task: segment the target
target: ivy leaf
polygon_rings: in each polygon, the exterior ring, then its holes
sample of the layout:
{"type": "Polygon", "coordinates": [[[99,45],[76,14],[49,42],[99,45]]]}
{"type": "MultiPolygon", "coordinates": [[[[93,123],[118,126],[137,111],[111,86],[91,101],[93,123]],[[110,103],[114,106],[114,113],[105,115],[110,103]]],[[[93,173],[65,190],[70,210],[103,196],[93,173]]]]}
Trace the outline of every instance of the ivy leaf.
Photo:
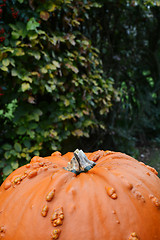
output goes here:
{"type": "Polygon", "coordinates": [[[13,76],[17,76],[18,74],[17,70],[16,69],[12,69],[11,72],[12,77],[13,76]]]}
{"type": "Polygon", "coordinates": [[[69,63],[64,64],[68,67],[67,68],[72,70],[73,72],[78,73],[79,72],[78,68],[73,65],[69,63]]]}
{"type": "Polygon", "coordinates": [[[22,22],[17,22],[16,24],[12,24],[8,25],[12,28],[13,32],[12,30],[12,35],[13,39],[18,39],[20,37],[25,38],[27,34],[27,31],[24,23],[22,22]]]}
{"type": "Polygon", "coordinates": [[[15,56],[21,56],[25,55],[25,54],[22,48],[16,48],[14,52],[15,56]]]}
{"type": "Polygon", "coordinates": [[[5,164],[4,160],[3,162],[1,161],[0,161],[0,168],[4,168],[5,164]]]}
{"type": "Polygon", "coordinates": [[[1,147],[5,150],[11,150],[12,149],[12,145],[5,143],[7,144],[5,144],[1,147]]]}
{"type": "Polygon", "coordinates": [[[38,126],[38,124],[36,123],[30,123],[29,128],[30,129],[36,129],[38,126]]]}
{"type": "Polygon", "coordinates": [[[60,63],[54,60],[52,61],[53,65],[57,68],[60,68],[60,63]]]}
{"type": "Polygon", "coordinates": [[[11,155],[10,151],[6,151],[4,154],[5,159],[9,159],[11,156],[11,155]]]}
{"type": "Polygon", "coordinates": [[[14,67],[15,67],[15,60],[11,58],[8,60],[10,60],[10,64],[14,67]]]}
{"type": "Polygon", "coordinates": [[[22,80],[25,81],[32,83],[32,78],[26,75],[26,76],[21,77],[22,80]]]}
{"type": "Polygon", "coordinates": [[[77,129],[71,133],[74,134],[72,135],[79,137],[83,136],[83,131],[81,129],[77,129]]]}
{"type": "Polygon", "coordinates": [[[39,109],[35,109],[33,113],[40,116],[44,113],[39,109]]]}
{"type": "Polygon", "coordinates": [[[70,101],[67,99],[65,99],[64,102],[64,104],[66,107],[70,105],[70,101]]]}
{"type": "Polygon", "coordinates": [[[25,148],[26,146],[29,150],[31,147],[31,142],[29,140],[25,139],[24,142],[25,148]]]}
{"type": "Polygon", "coordinates": [[[10,165],[6,165],[8,166],[4,167],[3,172],[4,175],[7,176],[12,173],[13,170],[10,165]]]}
{"type": "Polygon", "coordinates": [[[21,135],[25,134],[26,130],[26,128],[22,126],[20,126],[17,131],[17,134],[21,135]]]}
{"type": "Polygon", "coordinates": [[[3,59],[2,62],[2,64],[7,67],[10,63],[9,59],[5,58],[7,59],[3,59]]]}
{"type": "Polygon", "coordinates": [[[30,84],[28,83],[22,83],[21,87],[22,91],[23,92],[24,92],[30,89],[30,84]]]}
{"type": "Polygon", "coordinates": [[[18,168],[19,166],[19,165],[17,161],[14,161],[12,162],[11,163],[12,170],[13,168],[14,170],[18,168]]]}
{"type": "MultiPolygon", "coordinates": [[[[35,132],[31,130],[28,130],[27,133],[30,137],[32,139],[34,139],[35,135],[35,132]]],[[[35,120],[36,120],[36,119],[35,118],[35,120]]]]}
{"type": "Polygon", "coordinates": [[[8,70],[8,68],[6,66],[2,66],[1,69],[2,70],[7,72],[8,70]]]}
{"type": "Polygon", "coordinates": [[[21,152],[22,148],[20,142],[19,144],[18,142],[14,144],[14,147],[17,152],[21,152]]]}
{"type": "Polygon", "coordinates": [[[54,3],[50,3],[52,4],[49,4],[48,9],[49,12],[53,12],[56,8],[57,7],[54,3]]]}
{"type": "Polygon", "coordinates": [[[32,18],[28,21],[27,25],[27,29],[28,31],[31,30],[36,30],[38,26],[39,28],[40,24],[41,23],[39,23],[34,19],[36,18],[32,18]]]}
{"type": "Polygon", "coordinates": [[[46,68],[42,67],[40,70],[42,74],[43,73],[44,74],[48,72],[46,68]]]}
{"type": "Polygon", "coordinates": [[[9,40],[7,39],[6,38],[4,42],[5,46],[8,46],[9,44],[9,40]]]}
{"type": "Polygon", "coordinates": [[[45,21],[47,21],[49,19],[50,15],[47,11],[41,11],[40,14],[40,18],[45,21]]]}
{"type": "Polygon", "coordinates": [[[37,39],[38,35],[35,31],[29,31],[28,35],[30,40],[34,40],[37,39]]]}
{"type": "Polygon", "coordinates": [[[18,39],[20,36],[21,35],[17,32],[12,32],[12,35],[13,39],[18,39]]]}
{"type": "Polygon", "coordinates": [[[40,53],[37,51],[38,52],[34,52],[33,55],[35,58],[35,59],[39,60],[41,57],[40,53]]]}

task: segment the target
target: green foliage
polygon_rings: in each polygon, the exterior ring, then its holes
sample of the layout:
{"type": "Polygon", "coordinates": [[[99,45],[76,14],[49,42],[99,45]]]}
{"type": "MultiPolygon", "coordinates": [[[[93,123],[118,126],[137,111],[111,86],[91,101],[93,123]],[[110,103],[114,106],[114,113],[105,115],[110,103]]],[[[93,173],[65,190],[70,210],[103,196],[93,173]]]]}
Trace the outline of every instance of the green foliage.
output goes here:
{"type": "Polygon", "coordinates": [[[112,96],[116,97],[113,86],[114,82],[112,78],[106,78],[102,69],[102,63],[99,57],[99,52],[97,48],[93,47],[91,40],[84,34],[82,30],[85,26],[90,10],[97,5],[88,1],[58,0],[60,1],[33,1],[14,0],[4,3],[2,21],[4,23],[5,35],[5,39],[0,46],[0,79],[2,91],[0,98],[0,124],[1,128],[0,135],[0,161],[1,175],[4,178],[19,166],[25,164],[28,160],[35,155],[39,155],[43,156],[60,149],[64,140],[72,136],[76,138],[83,137],[89,137],[91,132],[96,128],[103,128],[102,117],[107,116],[112,103],[112,96]]]}
{"type": "Polygon", "coordinates": [[[160,19],[160,12],[159,1],[108,1],[101,0],[102,7],[90,12],[90,16],[93,20],[87,26],[88,36],[92,36],[92,41],[100,50],[104,70],[108,76],[112,77],[115,83],[114,87],[121,92],[120,101],[112,105],[112,109],[106,119],[106,128],[108,125],[108,130],[102,142],[106,142],[106,138],[109,146],[116,149],[133,155],[136,148],[136,144],[147,144],[160,135],[160,127],[159,122],[160,114],[160,110],[159,106],[160,102],[159,94],[160,78],[160,60],[159,56],[160,44],[160,33],[159,29],[160,19]]]}

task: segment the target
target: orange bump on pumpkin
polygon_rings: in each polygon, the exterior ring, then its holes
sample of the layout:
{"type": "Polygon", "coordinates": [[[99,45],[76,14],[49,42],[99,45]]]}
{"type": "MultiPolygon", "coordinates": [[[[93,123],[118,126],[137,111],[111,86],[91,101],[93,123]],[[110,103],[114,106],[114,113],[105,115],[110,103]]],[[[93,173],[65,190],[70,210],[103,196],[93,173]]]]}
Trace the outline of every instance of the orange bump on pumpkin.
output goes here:
{"type": "Polygon", "coordinates": [[[62,155],[61,152],[57,151],[53,153],[52,152],[51,156],[61,156],[62,155]]]}
{"type": "Polygon", "coordinates": [[[10,188],[12,184],[11,185],[11,181],[7,180],[6,179],[4,186],[5,191],[6,190],[10,188]]]}
{"type": "Polygon", "coordinates": [[[20,185],[21,179],[22,181],[21,177],[17,177],[14,179],[14,183],[18,185],[19,183],[20,185]]]}
{"type": "Polygon", "coordinates": [[[158,175],[158,173],[153,167],[146,165],[146,167],[156,175],[158,175]]]}
{"type": "Polygon", "coordinates": [[[28,173],[28,178],[32,178],[36,176],[37,174],[37,170],[33,170],[28,173]]]}
{"type": "Polygon", "coordinates": [[[151,194],[150,193],[149,197],[154,205],[157,207],[160,207],[160,202],[158,198],[151,194]]]}
{"type": "Polygon", "coordinates": [[[51,235],[51,239],[58,239],[61,232],[61,230],[60,229],[56,229],[52,231],[51,235]]]}
{"type": "Polygon", "coordinates": [[[46,217],[49,209],[50,208],[46,205],[44,205],[42,209],[41,214],[43,217],[46,217]]]}
{"type": "Polygon", "coordinates": [[[139,239],[136,233],[134,232],[132,233],[131,234],[129,238],[129,240],[139,240],[139,239]]]}
{"type": "Polygon", "coordinates": [[[58,226],[63,224],[63,221],[62,221],[64,218],[63,208],[61,207],[56,209],[55,208],[54,212],[51,217],[51,221],[54,227],[58,226]]]}
{"type": "Polygon", "coordinates": [[[46,197],[46,201],[50,202],[53,198],[55,193],[55,189],[52,190],[48,193],[46,197]]]}
{"type": "Polygon", "coordinates": [[[62,240],[112,240],[160,240],[160,181],[156,170],[141,163],[126,154],[100,150],[92,153],[88,153],[84,154],[82,150],[77,150],[73,153],[69,152],[64,155],[58,152],[43,158],[36,156],[32,159],[29,165],[23,166],[12,172],[0,187],[0,239],[7,240],[51,240],[55,239],[62,240]],[[57,166],[56,170],[53,166],[57,166]]]}
{"type": "Polygon", "coordinates": [[[62,225],[63,222],[62,221],[59,217],[58,219],[54,220],[52,224],[53,224],[54,227],[61,225],[62,225]]]}
{"type": "Polygon", "coordinates": [[[26,164],[26,168],[30,168],[30,164],[26,164]]]}
{"type": "Polygon", "coordinates": [[[115,189],[112,187],[107,187],[106,189],[108,196],[112,198],[113,199],[117,199],[117,195],[115,189]]]}

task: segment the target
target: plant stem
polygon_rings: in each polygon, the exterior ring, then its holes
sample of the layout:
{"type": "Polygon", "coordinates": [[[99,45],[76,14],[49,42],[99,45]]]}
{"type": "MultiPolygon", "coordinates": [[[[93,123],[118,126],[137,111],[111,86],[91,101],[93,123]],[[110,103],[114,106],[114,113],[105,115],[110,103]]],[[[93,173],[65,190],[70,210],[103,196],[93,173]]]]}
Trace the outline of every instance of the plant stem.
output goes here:
{"type": "Polygon", "coordinates": [[[89,160],[83,151],[81,150],[76,149],[74,152],[74,155],[72,159],[71,158],[71,162],[69,162],[67,167],[65,169],[68,171],[74,172],[77,175],[83,172],[87,172],[96,165],[95,162],[89,160]]]}

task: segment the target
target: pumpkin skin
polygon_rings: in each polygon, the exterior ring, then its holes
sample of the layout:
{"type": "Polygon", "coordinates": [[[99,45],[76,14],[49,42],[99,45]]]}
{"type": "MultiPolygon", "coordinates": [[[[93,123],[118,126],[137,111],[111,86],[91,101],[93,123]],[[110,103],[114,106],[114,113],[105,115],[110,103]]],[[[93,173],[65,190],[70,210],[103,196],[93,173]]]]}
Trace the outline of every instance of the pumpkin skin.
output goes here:
{"type": "Polygon", "coordinates": [[[157,176],[156,170],[139,162],[131,157],[121,153],[100,150],[92,153],[86,153],[87,158],[93,161],[97,164],[87,172],[83,172],[78,175],[64,169],[73,156],[70,152],[62,156],[58,151],[49,156],[44,158],[35,156],[30,163],[15,170],[4,182],[0,188],[0,239],[5,240],[48,240],[52,239],[67,240],[148,240],[160,240],[160,180],[157,176]]]}

